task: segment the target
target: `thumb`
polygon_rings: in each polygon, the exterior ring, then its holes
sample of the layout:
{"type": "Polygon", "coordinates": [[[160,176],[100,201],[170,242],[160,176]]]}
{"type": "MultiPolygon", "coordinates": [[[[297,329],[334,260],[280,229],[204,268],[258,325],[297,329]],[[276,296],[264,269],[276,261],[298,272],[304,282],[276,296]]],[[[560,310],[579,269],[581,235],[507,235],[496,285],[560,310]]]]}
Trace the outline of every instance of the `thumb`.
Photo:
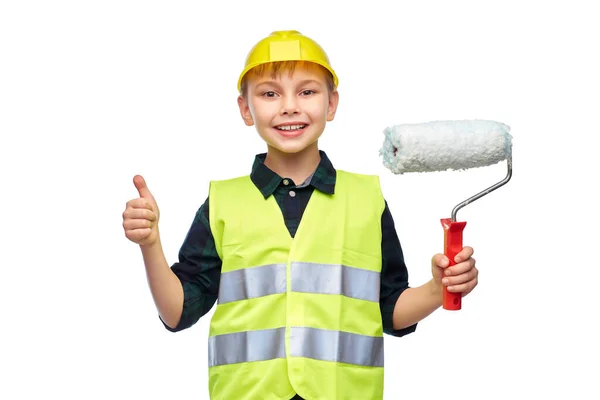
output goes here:
{"type": "Polygon", "coordinates": [[[449,265],[449,261],[447,257],[443,254],[439,253],[435,255],[434,255],[431,260],[432,268],[447,268],[449,265]]]}
{"type": "Polygon", "coordinates": [[[149,190],[146,183],[144,179],[141,175],[136,175],[133,180],[134,184],[138,191],[140,197],[154,202],[154,198],[153,196],[149,190]]]}
{"type": "Polygon", "coordinates": [[[439,253],[434,255],[431,259],[431,269],[432,275],[436,283],[440,283],[444,275],[443,269],[449,266],[448,258],[443,254],[439,253]]]}
{"type": "Polygon", "coordinates": [[[450,264],[448,257],[446,255],[439,253],[436,258],[437,264],[439,267],[444,268],[448,267],[450,264]]]}

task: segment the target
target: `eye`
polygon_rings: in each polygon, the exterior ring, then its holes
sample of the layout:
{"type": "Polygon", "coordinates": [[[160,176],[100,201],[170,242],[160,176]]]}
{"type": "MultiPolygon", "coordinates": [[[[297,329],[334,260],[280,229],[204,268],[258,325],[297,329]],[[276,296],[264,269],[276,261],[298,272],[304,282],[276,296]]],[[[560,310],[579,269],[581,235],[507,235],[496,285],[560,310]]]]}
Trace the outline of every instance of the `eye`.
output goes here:
{"type": "Polygon", "coordinates": [[[271,98],[276,96],[276,93],[273,91],[267,91],[263,93],[264,98],[265,97],[269,97],[271,98]]]}
{"type": "Polygon", "coordinates": [[[309,90],[305,90],[300,93],[305,96],[310,95],[316,92],[313,90],[307,89],[309,90]]]}

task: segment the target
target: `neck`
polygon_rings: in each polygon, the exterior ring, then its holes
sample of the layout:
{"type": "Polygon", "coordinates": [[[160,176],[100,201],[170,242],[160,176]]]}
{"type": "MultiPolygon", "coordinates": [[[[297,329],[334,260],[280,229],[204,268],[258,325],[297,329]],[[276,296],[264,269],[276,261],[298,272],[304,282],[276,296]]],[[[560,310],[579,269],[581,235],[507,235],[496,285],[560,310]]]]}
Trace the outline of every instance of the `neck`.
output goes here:
{"type": "Polygon", "coordinates": [[[303,183],[316,169],[320,161],[320,155],[316,141],[314,144],[299,152],[292,154],[284,153],[276,149],[269,147],[265,161],[265,165],[280,176],[290,178],[297,185],[303,183]]]}

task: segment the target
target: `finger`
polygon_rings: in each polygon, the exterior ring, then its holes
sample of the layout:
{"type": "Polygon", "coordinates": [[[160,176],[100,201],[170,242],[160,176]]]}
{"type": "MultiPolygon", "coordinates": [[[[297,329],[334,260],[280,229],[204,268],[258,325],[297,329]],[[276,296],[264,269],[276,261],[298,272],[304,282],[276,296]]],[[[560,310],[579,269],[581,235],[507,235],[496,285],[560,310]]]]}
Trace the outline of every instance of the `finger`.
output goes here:
{"type": "Polygon", "coordinates": [[[459,275],[453,276],[445,276],[443,279],[443,283],[447,285],[455,285],[462,284],[477,278],[478,276],[478,270],[475,268],[459,275]]]}
{"type": "Polygon", "coordinates": [[[152,226],[152,221],[145,219],[128,219],[123,222],[123,226],[125,230],[131,230],[140,229],[151,228],[152,226]]]}
{"type": "Polygon", "coordinates": [[[142,240],[146,238],[151,234],[152,230],[149,228],[142,228],[144,229],[140,229],[128,230],[126,232],[126,237],[131,240],[133,241],[137,241],[142,240]]]}
{"type": "Polygon", "coordinates": [[[451,292],[457,293],[461,293],[465,295],[469,293],[477,286],[478,282],[478,278],[474,278],[474,279],[468,281],[460,284],[452,284],[447,286],[448,291],[451,292]]]}
{"type": "Polygon", "coordinates": [[[149,190],[146,183],[144,178],[140,175],[136,175],[133,180],[134,184],[137,189],[140,196],[142,198],[148,199],[152,201],[154,200],[153,196],[149,190]]]}
{"type": "Polygon", "coordinates": [[[126,204],[126,208],[143,209],[153,210],[152,206],[149,201],[145,198],[136,198],[138,199],[133,199],[127,202],[126,204]]]}
{"type": "Polygon", "coordinates": [[[457,264],[445,269],[444,273],[446,276],[455,275],[459,275],[469,271],[475,268],[476,260],[472,258],[467,259],[467,260],[457,264]]]}
{"type": "Polygon", "coordinates": [[[469,258],[474,254],[474,250],[473,248],[469,246],[465,246],[455,257],[455,263],[459,263],[469,258]]]}
{"type": "Polygon", "coordinates": [[[156,221],[157,218],[154,212],[147,208],[127,208],[123,214],[123,220],[132,219],[145,219],[151,221],[156,221]]]}

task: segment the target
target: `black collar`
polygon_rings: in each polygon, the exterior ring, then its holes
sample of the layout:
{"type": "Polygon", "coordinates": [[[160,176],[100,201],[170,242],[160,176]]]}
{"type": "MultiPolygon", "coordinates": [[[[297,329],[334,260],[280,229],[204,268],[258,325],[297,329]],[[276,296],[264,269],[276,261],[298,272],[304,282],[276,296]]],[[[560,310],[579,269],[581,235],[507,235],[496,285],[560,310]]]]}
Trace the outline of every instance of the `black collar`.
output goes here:
{"type": "MultiPolygon", "coordinates": [[[[281,183],[285,177],[282,177],[267,167],[264,163],[266,157],[266,153],[256,154],[250,177],[252,181],[261,192],[265,198],[269,197],[281,183]]],[[[335,189],[336,177],[336,171],[325,152],[320,150],[321,159],[315,171],[304,184],[311,185],[315,188],[327,194],[333,194],[335,189]]],[[[299,186],[301,184],[295,183],[299,186]]]]}

